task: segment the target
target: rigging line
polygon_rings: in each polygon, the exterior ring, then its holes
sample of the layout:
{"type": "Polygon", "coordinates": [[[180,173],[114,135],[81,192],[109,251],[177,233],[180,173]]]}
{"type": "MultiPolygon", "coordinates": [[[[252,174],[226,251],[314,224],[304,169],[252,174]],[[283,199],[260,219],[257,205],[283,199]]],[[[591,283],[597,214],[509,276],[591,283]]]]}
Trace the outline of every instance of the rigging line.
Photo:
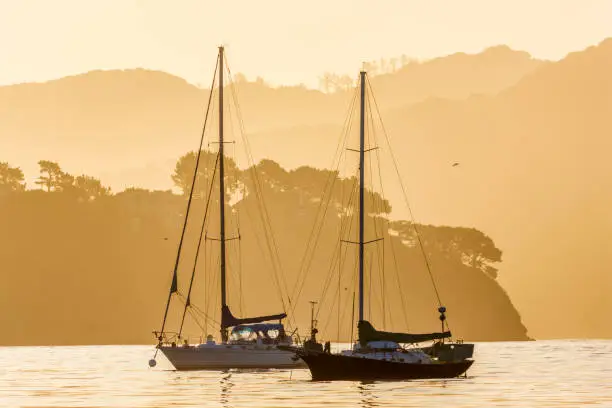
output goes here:
{"type": "MultiPolygon", "coordinates": [[[[220,278],[219,274],[213,274],[213,277],[215,285],[214,295],[213,302],[211,305],[211,312],[214,311],[214,315],[221,316],[221,306],[218,310],[215,306],[220,304],[219,299],[220,295],[219,290],[221,284],[220,282],[220,278]],[[219,312],[217,315],[217,311],[219,312]]],[[[219,270],[221,261],[220,258],[217,258],[217,262],[215,270],[219,270]]],[[[220,322],[215,322],[220,328],[221,326],[220,322]]]]}
{"type": "MultiPolygon", "coordinates": [[[[331,284],[332,271],[334,266],[336,255],[340,258],[339,264],[342,265],[345,263],[348,252],[348,247],[344,247],[344,254],[342,251],[342,241],[338,240],[333,256],[331,265],[325,282],[323,288],[321,298],[321,307],[326,298],[327,292],[331,284]]],[[[353,226],[353,222],[355,214],[352,212],[348,221],[341,225],[341,233],[340,237],[344,236],[344,234],[350,235],[353,226]]],[[[353,176],[353,185],[352,192],[349,198],[349,202],[347,204],[347,208],[350,208],[353,198],[356,197],[358,189],[357,188],[358,179],[353,176]]],[[[322,308],[319,307],[316,314],[317,319],[322,308]]]]}
{"type": "MultiPolygon", "coordinates": [[[[245,308],[244,292],[243,291],[243,279],[244,275],[243,264],[243,255],[244,253],[241,248],[242,244],[240,239],[238,242],[239,250],[239,262],[240,284],[240,291],[241,295],[240,302],[240,313],[242,314],[245,308]]],[[[242,185],[242,196],[241,200],[243,203],[246,198],[246,184],[241,181],[242,185]]]]}
{"type": "MultiPolygon", "coordinates": [[[[372,220],[376,238],[384,238],[384,228],[378,224],[384,223],[382,217],[376,214],[383,214],[383,206],[384,192],[380,168],[381,167],[380,156],[377,148],[377,137],[371,104],[367,102],[366,107],[367,115],[369,119],[368,124],[369,132],[367,133],[369,146],[374,145],[376,156],[376,160],[379,177],[380,193],[376,193],[374,189],[373,174],[373,166],[370,164],[368,173],[370,178],[371,190],[371,202],[374,209],[374,214],[372,220]]],[[[382,321],[383,330],[386,326],[386,303],[385,290],[384,245],[384,239],[382,239],[382,257],[381,254],[381,246],[376,243],[376,252],[378,263],[378,276],[380,284],[381,294],[382,321]]],[[[368,95],[373,93],[369,91],[368,95]]]]}
{"type": "MultiPolygon", "coordinates": [[[[200,322],[199,323],[198,317],[195,313],[194,309],[189,309],[189,312],[192,316],[193,320],[197,326],[201,329],[202,333],[205,333],[206,331],[206,327],[205,329],[206,324],[205,322],[203,326],[200,322]]],[[[206,323],[206,318],[205,317],[205,321],[206,323]]]]}
{"type": "MultiPolygon", "coordinates": [[[[402,307],[402,314],[406,328],[408,331],[410,326],[408,320],[408,310],[406,304],[406,300],[403,292],[401,289],[401,283],[399,275],[399,270],[395,248],[393,244],[393,238],[389,236],[391,250],[391,254],[393,259],[394,271],[398,290],[402,307]]],[[[375,149],[376,159],[379,164],[378,169],[378,175],[381,192],[382,206],[386,200],[386,198],[380,163],[382,163],[379,149],[375,149]]],[[[370,120],[374,123],[373,113],[371,108],[371,104],[369,104],[370,108],[370,120]]],[[[391,325],[393,325],[392,318],[392,313],[389,312],[389,314],[391,325]]],[[[374,100],[374,94],[372,90],[369,94],[374,100]]],[[[383,245],[383,268],[384,266],[384,243],[383,245]]],[[[387,226],[387,235],[388,231],[389,226],[387,226]]],[[[374,135],[376,138],[376,133],[374,135]]],[[[383,273],[384,275],[384,268],[383,273]]]]}
{"type": "MultiPolygon", "coordinates": [[[[234,101],[241,130],[241,134],[245,147],[245,152],[247,156],[247,160],[251,162],[251,166],[254,177],[256,194],[261,202],[258,201],[260,208],[262,220],[264,228],[264,234],[266,239],[266,243],[270,252],[275,280],[278,280],[279,270],[283,270],[278,249],[272,229],[267,207],[264,200],[260,182],[257,174],[255,170],[254,162],[250,145],[246,135],[240,107],[237,96],[237,91],[233,81],[229,64],[226,64],[231,84],[231,93],[234,101]],[[271,245],[269,241],[273,241],[271,245]],[[263,206],[263,212],[261,209],[263,206]]],[[[287,296],[289,295],[288,289],[284,275],[280,272],[280,280],[284,285],[287,296]]],[[[279,290],[283,309],[287,310],[283,297],[281,288],[279,283],[279,290]]],[[[289,304],[291,305],[291,299],[288,297],[289,304]]]]}
{"type": "Polygon", "coordinates": [[[368,319],[373,320],[372,317],[372,312],[371,312],[373,301],[372,302],[373,297],[371,296],[372,288],[372,281],[373,281],[371,272],[373,263],[372,260],[372,254],[370,254],[370,261],[368,275],[368,319]]]}
{"type": "Polygon", "coordinates": [[[208,320],[214,323],[215,324],[220,325],[220,322],[215,319],[216,318],[211,317],[211,315],[207,313],[198,306],[195,304],[193,304],[191,309],[189,310],[194,310],[201,314],[203,316],[208,320]]]}
{"type": "MultiPolygon", "coordinates": [[[[341,266],[345,264],[348,253],[348,246],[343,247],[341,237],[346,236],[350,237],[351,232],[354,224],[355,212],[353,211],[343,217],[349,219],[345,221],[341,220],[340,237],[337,243],[333,256],[331,265],[328,273],[328,277],[324,283],[322,291],[322,303],[327,296],[327,292],[331,284],[332,271],[336,256],[339,258],[339,265],[341,266]]],[[[354,198],[356,198],[358,191],[357,185],[358,181],[357,177],[353,176],[353,185],[351,190],[351,194],[347,203],[346,208],[350,209],[354,198]]],[[[320,312],[321,308],[317,311],[320,312]]],[[[357,168],[356,172],[358,172],[357,168]]]]}
{"type": "MultiPolygon", "coordinates": [[[[260,208],[260,219],[262,223],[264,231],[264,236],[270,255],[271,264],[273,271],[273,276],[275,284],[277,288],[283,309],[286,310],[281,284],[278,276],[279,274],[278,270],[280,267],[280,257],[278,254],[278,250],[276,247],[276,253],[277,259],[274,258],[274,252],[270,243],[270,235],[274,241],[274,237],[272,231],[266,228],[266,215],[262,209],[262,206],[259,200],[263,200],[263,194],[257,189],[262,187],[259,185],[253,159],[250,150],[250,146],[245,135],[244,127],[244,123],[242,119],[240,108],[237,98],[237,92],[235,88],[234,82],[231,76],[231,71],[228,64],[226,64],[230,80],[231,87],[230,88],[232,97],[236,106],[237,116],[240,125],[241,133],[241,137],[245,146],[245,153],[247,157],[247,161],[250,162],[252,173],[256,176],[251,178],[255,180],[254,185],[254,189],[259,208],[260,208]]],[[[273,245],[277,245],[275,241],[273,245]]],[[[280,278],[284,278],[282,274],[280,278]]],[[[259,246],[259,240],[257,240],[259,246]]]]}
{"type": "MultiPolygon", "coordinates": [[[[395,276],[402,306],[404,321],[407,330],[409,330],[409,325],[407,315],[407,311],[408,311],[403,293],[401,289],[401,281],[399,275],[399,271],[396,254],[394,246],[394,241],[391,237],[390,244],[393,262],[394,262],[394,268],[395,276]]],[[[400,243],[401,245],[401,240],[400,243]]]]}
{"type": "MultiPolygon", "coordinates": [[[[279,280],[278,281],[278,277],[276,274],[272,274],[272,276],[274,280],[275,286],[280,296],[281,300],[281,302],[283,302],[282,293],[279,280]]],[[[254,219],[255,219],[252,215],[248,205],[244,207],[247,215],[252,225],[255,225],[254,219]]],[[[260,239],[256,239],[253,241],[255,241],[261,253],[265,253],[266,252],[262,246],[261,241],[260,239]]],[[[261,221],[261,217],[260,216],[260,220],[263,224],[264,222],[265,221],[261,221]]],[[[257,232],[254,232],[257,237],[257,232]]],[[[269,253],[269,255],[271,255],[272,256],[273,255],[269,253]]]]}
{"type": "Polygon", "coordinates": [[[188,289],[187,298],[181,321],[180,328],[178,334],[178,338],[181,338],[182,331],[187,310],[190,305],[191,301],[191,294],[195,275],[199,257],[201,245],[203,239],[205,228],[208,218],[208,211],[216,174],[218,162],[219,162],[219,153],[217,153],[213,172],[206,202],[205,209],[201,226],[200,233],[197,245],[193,268],[188,289]]]}
{"type": "MultiPolygon", "coordinates": [[[[406,300],[403,292],[401,289],[401,283],[399,275],[399,270],[395,248],[393,244],[393,238],[389,237],[390,244],[395,276],[398,290],[402,307],[402,314],[407,331],[410,326],[408,322],[408,310],[406,304],[406,300]]],[[[381,161],[379,149],[375,149],[376,159],[379,164],[378,169],[378,175],[381,192],[381,198],[382,202],[381,206],[383,206],[386,198],[380,163],[381,161]]],[[[392,317],[392,313],[389,312],[389,314],[391,325],[393,325],[392,317]]],[[[385,256],[384,253],[384,240],[383,242],[383,269],[385,256]]],[[[387,225],[387,236],[388,232],[389,225],[387,225]]],[[[373,96],[373,92],[369,93],[373,96]]],[[[372,116],[371,119],[373,121],[372,116]]],[[[384,275],[384,268],[383,273],[384,275]]]]}
{"type": "MultiPolygon", "coordinates": [[[[205,284],[203,290],[205,297],[205,304],[204,306],[207,314],[209,310],[209,301],[210,295],[210,291],[212,287],[211,276],[210,278],[212,267],[212,261],[208,255],[207,257],[207,253],[209,253],[208,247],[211,245],[209,241],[205,239],[204,251],[205,267],[204,280],[205,284]]],[[[208,322],[205,322],[206,328],[208,331],[208,322]]],[[[206,330],[206,334],[208,333],[206,330]]]]}
{"type": "MultiPolygon", "coordinates": [[[[238,104],[237,90],[234,82],[232,78],[231,71],[228,63],[226,64],[228,72],[232,95],[236,109],[236,116],[238,120],[240,127],[240,133],[245,142],[245,154],[247,157],[247,161],[250,166],[253,167],[255,163],[253,158],[251,149],[249,141],[246,137],[246,133],[244,125],[244,121],[242,120],[242,116],[239,103],[238,104]]],[[[266,232],[271,234],[271,231],[266,231],[266,232]]],[[[258,193],[263,194],[261,191],[258,193]]]]}
{"type": "Polygon", "coordinates": [[[239,253],[238,258],[239,266],[238,264],[239,282],[239,289],[240,297],[239,308],[239,312],[243,315],[244,304],[243,283],[243,273],[242,264],[243,259],[242,254],[241,242],[239,239],[238,244],[239,249],[238,251],[239,253]]]}
{"type": "MultiPolygon", "coordinates": [[[[349,286],[353,291],[353,296],[355,292],[355,286],[357,273],[352,273],[351,276],[351,281],[349,286]]],[[[343,313],[341,317],[341,321],[345,321],[344,316],[345,318],[346,310],[346,306],[343,311],[343,313]]],[[[354,323],[355,323],[354,318],[354,310],[353,310],[351,318],[351,328],[354,323]]],[[[355,264],[354,272],[357,272],[357,264],[355,264]]],[[[346,302],[348,303],[349,298],[347,296],[346,302]]],[[[353,301],[353,309],[354,307],[354,299],[353,301]]],[[[352,333],[351,335],[351,342],[352,340],[352,333]]]]}
{"type": "MultiPolygon", "coordinates": [[[[372,307],[374,306],[376,312],[376,308],[380,308],[380,310],[384,312],[383,306],[384,302],[384,299],[380,299],[376,296],[370,296],[369,303],[370,312],[370,317],[373,321],[373,318],[371,312],[372,307]]],[[[370,281],[369,286],[370,293],[372,293],[372,284],[374,281],[372,271],[374,263],[375,263],[374,258],[374,254],[370,253],[369,276],[370,281]]],[[[380,282],[380,273],[378,276],[380,282]]]]}
{"type": "Polygon", "coordinates": [[[334,169],[330,172],[323,190],[323,195],[318,207],[313,226],[307,244],[306,250],[303,255],[300,264],[301,265],[293,292],[294,304],[293,308],[295,308],[302,291],[306,278],[306,274],[310,267],[314,258],[314,253],[318,245],[320,236],[329,205],[333,196],[333,189],[336,182],[339,179],[338,170],[341,160],[341,148],[346,145],[346,140],[350,131],[354,109],[358,93],[356,88],[342,129],[346,129],[343,137],[340,137],[332,163],[332,169],[337,157],[337,163],[334,169]],[[323,206],[325,194],[329,191],[325,205],[323,206]],[[323,214],[320,213],[323,208],[323,214]]]}
{"type": "MultiPolygon", "coordinates": [[[[345,233],[347,228],[349,229],[349,235],[352,227],[352,223],[344,223],[343,225],[341,220],[340,233],[340,238],[337,242],[333,253],[331,262],[327,277],[323,284],[322,293],[321,297],[323,302],[326,297],[327,292],[331,284],[331,280],[333,275],[333,269],[335,268],[336,258],[338,256],[338,261],[341,266],[343,264],[342,253],[342,242],[341,238],[343,237],[345,233]]],[[[356,189],[355,187],[358,180],[354,179],[353,187],[351,196],[349,198],[349,203],[346,205],[350,207],[350,205],[356,189]]],[[[348,249],[344,249],[344,254],[346,255],[348,249]]],[[[320,306],[317,311],[320,312],[321,308],[320,306]]]]}
{"type": "MultiPolygon", "coordinates": [[[[234,290],[239,286],[239,281],[240,277],[238,273],[238,268],[235,263],[239,263],[239,257],[230,257],[228,259],[229,279],[229,283],[234,290]],[[235,259],[238,258],[238,261],[235,259]]],[[[233,252],[237,252],[236,245],[232,245],[233,252]]],[[[240,303],[240,297],[237,302],[240,303]]],[[[237,240],[238,244],[241,240],[237,240]]]]}
{"type": "Polygon", "coordinates": [[[341,301],[341,270],[340,263],[341,259],[339,256],[338,262],[339,260],[338,269],[338,303],[337,324],[337,341],[339,344],[340,340],[340,317],[341,307],[340,309],[341,301]]]}
{"type": "Polygon", "coordinates": [[[280,255],[278,251],[278,247],[272,229],[272,225],[267,206],[265,203],[261,182],[253,166],[252,173],[254,175],[255,187],[255,191],[258,198],[258,205],[260,209],[260,216],[262,224],[264,228],[264,233],[266,245],[270,254],[274,276],[278,283],[282,306],[285,311],[288,310],[283,295],[283,286],[285,291],[289,305],[291,305],[291,300],[288,296],[289,293],[286,281],[282,272],[283,269],[280,260],[280,255]]]}
{"type": "MultiPolygon", "coordinates": [[[[327,333],[327,329],[329,325],[333,320],[332,316],[334,307],[336,305],[336,301],[338,301],[337,307],[339,311],[341,307],[340,297],[336,298],[332,298],[332,303],[329,308],[329,315],[327,315],[326,322],[322,330],[322,335],[327,333]]],[[[358,267],[358,263],[355,261],[353,271],[351,285],[354,290],[358,267]]],[[[322,307],[319,307],[315,316],[315,320],[319,320],[319,313],[322,307]]],[[[344,318],[344,312],[342,316],[344,318]]]]}
{"type": "MultiPolygon", "coordinates": [[[[245,198],[244,184],[239,178],[240,171],[238,166],[238,162],[235,143],[232,144],[232,153],[235,164],[232,174],[237,191],[239,192],[242,186],[242,193],[240,199],[233,206],[236,210],[233,211],[234,215],[237,233],[240,238],[241,231],[240,220],[240,212],[236,209],[236,205],[245,198]]],[[[238,265],[237,269],[238,277],[238,287],[239,299],[238,306],[240,315],[243,315],[244,309],[243,277],[243,270],[242,266],[243,256],[241,241],[241,239],[238,239],[236,253],[237,251],[238,265]]],[[[232,104],[228,104],[228,110],[230,118],[232,118],[232,104]]],[[[232,136],[234,128],[230,121],[232,136]]],[[[233,84],[230,80],[230,85],[233,86],[233,84]]]]}
{"type": "Polygon", "coordinates": [[[351,324],[350,341],[352,345],[354,342],[354,338],[355,316],[355,289],[353,285],[352,289],[353,289],[352,303],[351,320],[351,324]]]}
{"type": "MultiPolygon", "coordinates": [[[[441,299],[432,272],[429,259],[426,252],[418,229],[415,220],[407,195],[405,188],[401,180],[401,175],[395,157],[391,148],[390,140],[380,114],[377,102],[372,92],[371,93],[372,99],[374,102],[376,109],[383,131],[392,159],[396,173],[398,177],[405,202],[408,208],[414,230],[425,261],[426,267],[430,277],[438,302],[440,307],[442,304],[441,299]]],[[[371,85],[368,80],[368,85],[371,90],[371,85]]]]}
{"type": "MultiPolygon", "coordinates": [[[[331,318],[327,318],[324,326],[321,331],[321,335],[323,336],[327,333],[327,329],[329,325],[329,324],[333,319],[331,318]]],[[[332,298],[332,304],[331,304],[329,309],[330,311],[330,316],[333,312],[332,313],[333,310],[337,300],[334,296],[334,298],[332,298]]],[[[319,310],[317,310],[317,315],[315,316],[315,320],[319,320],[318,319],[319,310]]]]}
{"type": "Polygon", "coordinates": [[[186,229],[194,191],[202,148],[205,135],[206,127],[210,110],[211,99],[213,94],[213,90],[219,63],[219,56],[217,56],[217,63],[214,71],[204,122],[202,128],[201,136],[195,166],[193,179],[188,201],[187,206],[183,228],[180,239],[175,263],[173,273],[173,279],[166,306],[164,316],[160,333],[160,337],[159,341],[161,341],[161,335],[164,331],[167,319],[168,312],[172,294],[177,291],[177,283],[178,279],[177,275],[179,262],[186,229]]]}
{"type": "MultiPolygon", "coordinates": [[[[283,310],[287,310],[284,299],[282,289],[281,282],[279,278],[278,270],[274,262],[274,253],[272,250],[272,245],[265,231],[265,227],[266,221],[261,211],[262,210],[258,200],[262,197],[258,193],[258,188],[255,184],[254,188],[256,196],[255,201],[257,201],[260,210],[259,215],[259,220],[264,230],[264,241],[266,245],[270,258],[270,262],[272,267],[272,276],[274,280],[275,285],[280,298],[283,310]]],[[[258,238],[256,241],[262,253],[266,253],[262,247],[259,239],[258,238]]],[[[247,213],[251,219],[253,219],[249,211],[247,209],[247,213]]],[[[254,168],[250,171],[255,172],[254,168]]],[[[256,224],[252,221],[253,225],[256,224]]]]}
{"type": "MultiPolygon", "coordinates": [[[[350,211],[352,205],[358,194],[358,179],[356,175],[352,176],[353,184],[346,207],[350,213],[342,217],[349,219],[341,223],[340,232],[340,237],[346,236],[349,238],[354,225],[355,211],[350,211]]],[[[338,261],[340,266],[345,264],[348,253],[348,246],[342,247],[342,242],[340,238],[337,245],[337,249],[334,255],[335,259],[336,256],[340,257],[338,261]]],[[[328,290],[331,284],[331,280],[332,279],[327,279],[324,285],[322,297],[325,298],[328,290]]],[[[331,278],[333,265],[330,269],[329,274],[330,278],[331,278]]],[[[355,172],[358,173],[359,169],[355,172]]],[[[334,258],[333,262],[335,262],[334,258]]]]}
{"type": "Polygon", "coordinates": [[[354,109],[354,106],[358,92],[354,92],[353,98],[351,102],[342,127],[341,137],[339,138],[332,161],[331,169],[326,180],[323,190],[322,198],[319,203],[313,224],[306,247],[306,250],[303,255],[300,264],[300,270],[292,293],[292,297],[297,304],[295,298],[296,290],[301,293],[301,287],[300,283],[304,275],[310,267],[313,252],[318,244],[318,236],[320,235],[321,223],[323,223],[329,204],[333,195],[333,188],[338,178],[338,169],[341,161],[342,149],[346,142],[350,128],[347,128],[351,121],[354,109]],[[315,243],[311,250],[313,239],[315,243]],[[317,226],[319,226],[319,230],[316,234],[317,226]],[[311,259],[306,261],[310,254],[311,259]],[[323,199],[327,196],[327,202],[323,199]],[[321,214],[323,208],[326,210],[321,214]],[[325,202],[325,207],[322,206],[325,202]]]}
{"type": "MultiPolygon", "coordinates": [[[[216,296],[218,292],[216,285],[216,279],[218,275],[216,267],[213,267],[213,257],[211,256],[206,257],[206,253],[204,258],[208,261],[207,264],[207,283],[205,293],[206,294],[205,301],[205,311],[206,315],[213,315],[213,307],[212,298],[216,303],[216,296]]],[[[208,253],[212,253],[211,249],[212,243],[210,240],[207,240],[205,246],[205,250],[208,253]]],[[[215,331],[212,324],[210,324],[211,328],[211,331],[215,331]]],[[[208,321],[206,327],[208,330],[208,321]]]]}

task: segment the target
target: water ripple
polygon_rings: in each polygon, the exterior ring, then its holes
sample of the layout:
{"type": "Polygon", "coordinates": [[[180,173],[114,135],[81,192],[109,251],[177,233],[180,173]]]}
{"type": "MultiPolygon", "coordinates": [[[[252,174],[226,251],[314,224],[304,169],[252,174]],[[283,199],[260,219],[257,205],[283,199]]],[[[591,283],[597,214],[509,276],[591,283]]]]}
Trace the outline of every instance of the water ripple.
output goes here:
{"type": "Polygon", "coordinates": [[[189,372],[174,372],[167,361],[161,361],[157,368],[149,369],[146,364],[152,353],[152,347],[140,346],[26,347],[0,347],[0,407],[249,407],[253,408],[292,407],[429,407],[450,406],[459,408],[476,407],[564,407],[591,406],[612,407],[612,341],[586,340],[495,343],[479,343],[476,348],[476,361],[467,378],[446,380],[430,380],[395,382],[311,382],[308,370],[193,371],[189,372]]]}

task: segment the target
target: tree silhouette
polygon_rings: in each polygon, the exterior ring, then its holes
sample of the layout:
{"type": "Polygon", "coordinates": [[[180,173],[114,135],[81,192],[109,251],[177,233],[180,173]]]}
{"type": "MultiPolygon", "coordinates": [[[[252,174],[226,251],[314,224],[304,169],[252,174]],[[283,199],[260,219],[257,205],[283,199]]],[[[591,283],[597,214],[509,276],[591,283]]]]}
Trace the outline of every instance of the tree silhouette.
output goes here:
{"type": "Polygon", "coordinates": [[[58,182],[62,176],[62,172],[60,166],[55,162],[44,160],[40,160],[38,163],[40,170],[41,175],[39,177],[34,183],[42,186],[40,187],[46,188],[46,192],[50,192],[58,186],[58,182]]]}
{"type": "Polygon", "coordinates": [[[102,185],[101,181],[91,176],[82,175],[75,178],[74,184],[77,189],[83,192],[88,199],[93,199],[110,195],[110,188],[106,187],[102,185]]]}
{"type": "MultiPolygon", "coordinates": [[[[53,342],[58,344],[107,342],[142,343],[148,340],[148,329],[159,323],[159,303],[167,294],[168,265],[175,261],[176,247],[168,243],[178,242],[185,215],[185,197],[168,191],[151,191],[132,187],[113,195],[98,179],[84,175],[74,177],[62,171],[57,163],[41,162],[42,189],[53,192],[27,191],[0,200],[0,250],[0,275],[10,283],[0,297],[9,306],[1,310],[34,320],[26,326],[11,323],[20,320],[10,319],[3,342],[10,344],[53,342]],[[34,280],[34,293],[25,297],[13,288],[25,287],[34,280]],[[92,323],[92,330],[78,331],[79,326],[92,323]],[[144,299],[140,307],[132,307],[134,298],[144,299]],[[43,327],[44,337],[35,336],[43,327]],[[66,248],[70,248],[70,257],[66,259],[66,248]],[[118,301],[108,303],[108,295],[118,301]]],[[[319,218],[320,232],[311,241],[312,265],[304,275],[304,292],[301,299],[321,296],[321,285],[327,278],[335,251],[349,247],[342,285],[348,286],[352,278],[351,247],[338,245],[340,239],[355,241],[356,227],[339,235],[343,222],[355,226],[355,212],[347,211],[347,202],[356,185],[356,178],[343,178],[335,171],[304,167],[289,171],[270,160],[262,160],[255,167],[240,172],[228,158],[228,194],[243,184],[233,182],[235,173],[246,187],[246,195],[228,206],[228,219],[240,212],[240,239],[230,244],[228,253],[230,276],[237,276],[240,259],[245,259],[243,277],[246,290],[239,297],[249,311],[272,310],[276,303],[270,293],[273,279],[268,256],[262,242],[267,240],[264,226],[271,226],[288,287],[279,289],[291,291],[298,275],[308,238],[319,218]],[[254,169],[260,188],[255,195],[254,169]],[[330,199],[327,212],[319,209],[330,199]],[[261,210],[261,197],[267,207],[261,210]],[[262,210],[270,217],[258,216],[262,210]]],[[[492,266],[501,259],[501,252],[489,237],[475,229],[417,225],[446,303],[454,313],[453,328],[466,338],[493,339],[525,339],[525,330],[516,311],[498,283],[491,278],[492,266]],[[470,294],[456,299],[451,295],[458,292],[470,294]]],[[[423,265],[420,249],[414,245],[414,226],[408,221],[388,221],[388,203],[366,214],[366,225],[376,222],[381,228],[376,233],[368,227],[368,238],[384,237],[388,250],[380,252],[382,266],[375,262],[370,276],[380,275],[375,270],[380,265],[390,271],[397,262],[397,273],[387,273],[386,307],[397,309],[403,307],[398,294],[400,289],[410,300],[408,310],[411,326],[427,328],[432,302],[428,295],[430,282],[423,265]]],[[[186,233],[185,260],[191,259],[198,239],[205,204],[200,201],[194,207],[192,222],[186,233]]],[[[190,152],[178,161],[174,179],[189,191],[196,153],[190,152]]],[[[198,192],[208,191],[217,152],[203,152],[199,174],[202,180],[195,185],[198,192]]],[[[22,172],[0,162],[0,186],[21,184],[22,172]]],[[[215,238],[218,227],[218,206],[212,205],[206,236],[215,238]]],[[[214,250],[204,252],[205,268],[216,263],[218,252],[214,250]]],[[[307,326],[309,313],[295,309],[297,324],[307,326]]],[[[366,203],[383,199],[371,191],[366,191],[366,203]]],[[[236,233],[235,224],[228,224],[228,235],[236,233]]],[[[377,294],[381,287],[373,280],[372,292],[377,294]]],[[[192,300],[197,304],[206,295],[202,293],[192,300]]],[[[184,264],[184,274],[191,272],[191,265],[184,264]]],[[[347,327],[341,329],[340,334],[348,339],[347,327]]],[[[370,254],[378,253],[376,247],[368,246],[370,254]]],[[[239,285],[230,278],[228,285],[239,285]]]]}
{"type": "MultiPolygon", "coordinates": [[[[192,186],[196,160],[196,152],[192,151],[180,157],[175,166],[174,172],[171,177],[175,185],[182,191],[183,195],[188,195],[192,186]]],[[[200,163],[194,193],[199,197],[205,197],[209,190],[211,178],[214,172],[214,166],[216,161],[217,153],[206,150],[202,150],[200,157],[200,163]]],[[[228,195],[233,193],[237,187],[237,176],[240,172],[235,163],[232,159],[226,156],[224,165],[226,178],[226,186],[228,195]]],[[[216,176],[214,184],[218,184],[218,180],[216,176]]]]}
{"type": "Polygon", "coordinates": [[[22,170],[18,167],[12,167],[6,162],[0,162],[0,192],[14,192],[21,191],[25,190],[24,177],[22,170]]]}
{"type": "Polygon", "coordinates": [[[75,177],[65,172],[61,171],[58,176],[56,182],[55,187],[55,191],[62,192],[67,192],[75,190],[74,181],[75,183],[75,177]]]}
{"type": "Polygon", "coordinates": [[[491,265],[501,262],[502,251],[496,247],[492,239],[481,231],[473,228],[421,225],[414,226],[410,221],[395,221],[390,224],[391,228],[399,234],[400,238],[406,241],[409,246],[415,246],[419,245],[416,233],[418,231],[422,242],[429,253],[459,262],[465,265],[481,271],[493,278],[497,278],[497,269],[491,265]]]}

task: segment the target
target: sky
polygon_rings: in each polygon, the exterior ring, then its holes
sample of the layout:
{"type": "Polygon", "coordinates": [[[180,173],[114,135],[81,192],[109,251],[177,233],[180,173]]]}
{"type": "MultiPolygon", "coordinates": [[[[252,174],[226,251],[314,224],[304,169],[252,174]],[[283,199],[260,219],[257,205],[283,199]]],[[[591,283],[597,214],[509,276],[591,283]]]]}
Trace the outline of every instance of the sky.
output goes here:
{"type": "Polygon", "coordinates": [[[356,72],[363,61],[404,55],[425,59],[457,52],[478,52],[489,46],[505,44],[515,49],[524,50],[539,58],[560,59],[569,52],[583,49],[612,35],[612,0],[369,0],[311,0],[307,1],[277,0],[173,0],[0,0],[0,84],[48,80],[95,69],[144,68],[162,70],[182,77],[192,83],[205,85],[212,74],[218,45],[225,44],[232,72],[244,72],[249,80],[259,76],[274,85],[304,84],[316,87],[321,73],[328,71],[344,74],[356,72]]]}

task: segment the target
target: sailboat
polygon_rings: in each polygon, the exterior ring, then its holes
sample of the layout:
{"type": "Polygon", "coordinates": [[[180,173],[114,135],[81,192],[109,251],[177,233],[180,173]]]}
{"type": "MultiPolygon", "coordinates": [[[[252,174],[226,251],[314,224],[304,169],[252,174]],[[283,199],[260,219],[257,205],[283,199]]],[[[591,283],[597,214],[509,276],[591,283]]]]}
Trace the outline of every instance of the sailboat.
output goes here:
{"type": "MultiPolygon", "coordinates": [[[[228,142],[224,140],[224,46],[219,47],[215,76],[218,71],[218,105],[219,115],[218,142],[219,149],[209,192],[209,199],[216,174],[218,176],[219,190],[219,218],[220,234],[218,239],[220,259],[219,275],[220,281],[220,342],[216,342],[209,333],[205,342],[198,344],[189,344],[188,340],[181,337],[186,310],[192,305],[191,296],[194,275],[192,274],[181,323],[178,333],[166,332],[166,326],[171,299],[178,292],[177,271],[192,201],[204,135],[203,131],[197,156],[194,174],[173,274],[172,282],[165,309],[161,330],[154,333],[158,342],[154,358],[149,361],[150,366],[155,366],[157,353],[160,350],[177,370],[252,368],[258,369],[303,367],[304,363],[292,353],[278,348],[278,346],[290,346],[293,342],[292,337],[286,333],[282,320],[287,317],[287,313],[244,318],[235,317],[231,311],[227,301],[228,286],[226,281],[227,275],[226,242],[233,238],[226,237],[224,146],[228,142]]],[[[197,245],[196,264],[204,230],[204,221],[199,241],[197,245]]],[[[215,77],[210,91],[209,106],[212,99],[215,77]]],[[[204,127],[205,129],[209,110],[207,110],[204,127]]],[[[208,200],[204,217],[208,215],[208,200]]]]}
{"type": "Polygon", "coordinates": [[[358,340],[350,350],[345,350],[338,353],[332,353],[328,342],[325,347],[317,346],[314,329],[308,343],[301,347],[292,347],[297,355],[306,362],[314,380],[392,380],[438,378],[452,378],[464,374],[473,363],[472,357],[474,345],[461,342],[447,342],[451,337],[451,332],[445,329],[446,309],[443,305],[438,308],[443,331],[435,333],[417,334],[388,332],[376,330],[370,322],[364,319],[364,245],[370,242],[364,242],[364,181],[365,153],[370,150],[365,148],[366,71],[360,71],[360,119],[359,134],[360,138],[359,155],[359,219],[358,242],[351,242],[358,245],[358,265],[359,281],[358,285],[359,307],[357,327],[358,331],[358,340]],[[399,345],[423,343],[427,341],[436,341],[432,346],[407,348],[399,345]]]}

